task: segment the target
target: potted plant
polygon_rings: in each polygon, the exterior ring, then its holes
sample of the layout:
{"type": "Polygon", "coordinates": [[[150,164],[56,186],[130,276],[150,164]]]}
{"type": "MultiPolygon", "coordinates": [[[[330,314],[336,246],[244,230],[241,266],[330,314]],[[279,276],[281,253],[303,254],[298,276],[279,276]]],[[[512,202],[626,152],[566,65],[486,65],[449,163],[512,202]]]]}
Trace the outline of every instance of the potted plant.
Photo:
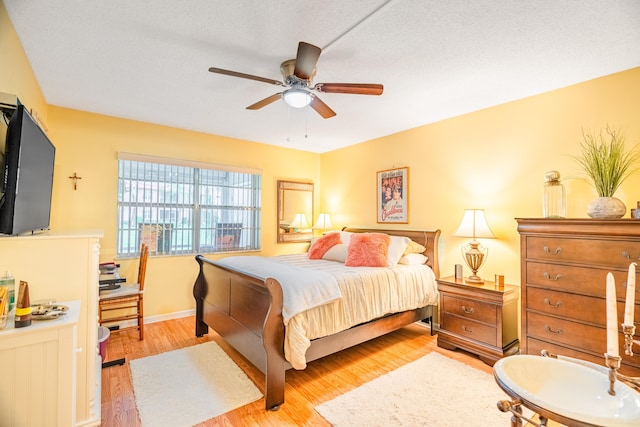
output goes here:
{"type": "Polygon", "coordinates": [[[590,183],[596,190],[598,197],[588,204],[587,213],[591,218],[622,218],[626,212],[626,207],[623,202],[613,196],[622,183],[632,174],[638,170],[637,162],[640,158],[640,153],[635,145],[629,151],[625,145],[625,137],[618,132],[608,126],[597,135],[590,132],[584,133],[581,144],[581,155],[573,157],[582,168],[590,183]]]}

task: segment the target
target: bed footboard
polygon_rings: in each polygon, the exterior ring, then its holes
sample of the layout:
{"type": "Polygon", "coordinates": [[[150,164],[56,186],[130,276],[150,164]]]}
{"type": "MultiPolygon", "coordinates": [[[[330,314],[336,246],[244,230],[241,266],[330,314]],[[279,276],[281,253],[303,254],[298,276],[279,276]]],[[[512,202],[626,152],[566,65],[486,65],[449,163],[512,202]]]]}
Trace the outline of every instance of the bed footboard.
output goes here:
{"type": "Polygon", "coordinates": [[[273,279],[262,280],[227,268],[199,255],[195,257],[201,269],[193,287],[193,294],[196,301],[196,336],[202,336],[208,332],[208,327],[212,328],[265,375],[265,405],[267,409],[276,410],[284,401],[285,371],[289,367],[284,358],[284,325],[282,317],[282,290],[279,283],[273,279]]]}

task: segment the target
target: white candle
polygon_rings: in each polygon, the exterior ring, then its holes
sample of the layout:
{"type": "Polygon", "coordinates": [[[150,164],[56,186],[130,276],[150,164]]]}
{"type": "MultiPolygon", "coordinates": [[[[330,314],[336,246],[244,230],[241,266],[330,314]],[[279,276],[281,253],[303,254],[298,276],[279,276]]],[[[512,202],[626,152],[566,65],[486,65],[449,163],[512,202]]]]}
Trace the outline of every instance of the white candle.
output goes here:
{"type": "Polygon", "coordinates": [[[635,295],[636,281],[636,263],[634,262],[630,264],[628,274],[626,296],[624,324],[631,326],[634,324],[635,295]]]}
{"type": "Polygon", "coordinates": [[[615,280],[611,272],[608,272],[606,279],[606,308],[607,330],[607,354],[611,356],[619,356],[618,345],[618,326],[616,300],[615,280]]]}

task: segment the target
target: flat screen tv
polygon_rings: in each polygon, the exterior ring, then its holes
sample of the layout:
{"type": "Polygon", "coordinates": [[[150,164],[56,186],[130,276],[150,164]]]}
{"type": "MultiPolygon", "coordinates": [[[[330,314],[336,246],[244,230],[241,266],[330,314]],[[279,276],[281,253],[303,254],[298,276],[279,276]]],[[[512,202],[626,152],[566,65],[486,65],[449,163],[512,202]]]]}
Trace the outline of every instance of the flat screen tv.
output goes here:
{"type": "Polygon", "coordinates": [[[7,124],[2,174],[2,195],[0,199],[0,234],[15,235],[49,229],[55,153],[55,147],[37,124],[23,105],[18,105],[7,124]]]}

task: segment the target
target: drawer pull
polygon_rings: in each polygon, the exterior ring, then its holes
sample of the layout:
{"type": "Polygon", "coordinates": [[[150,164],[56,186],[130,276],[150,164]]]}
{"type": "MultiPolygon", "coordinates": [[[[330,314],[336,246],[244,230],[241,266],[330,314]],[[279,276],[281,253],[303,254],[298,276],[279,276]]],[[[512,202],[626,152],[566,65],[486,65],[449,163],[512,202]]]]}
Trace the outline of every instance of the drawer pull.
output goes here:
{"type": "Polygon", "coordinates": [[[468,328],[464,325],[462,325],[462,329],[466,332],[471,333],[473,333],[473,329],[472,328],[468,328]]]}
{"type": "Polygon", "coordinates": [[[546,330],[551,333],[556,334],[561,334],[562,332],[562,330],[560,329],[554,330],[553,331],[549,325],[545,325],[546,330]]]}
{"type": "Polygon", "coordinates": [[[557,301],[555,304],[551,304],[550,300],[548,298],[544,298],[544,303],[550,306],[555,308],[559,308],[562,304],[562,302],[561,301],[557,301]]]}
{"type": "Polygon", "coordinates": [[[555,277],[550,277],[552,276],[548,273],[546,272],[542,275],[544,275],[545,279],[553,281],[557,281],[562,278],[562,275],[557,273],[555,277]]]}
{"type": "MultiPolygon", "coordinates": [[[[631,260],[632,259],[633,259],[628,251],[623,251],[621,255],[622,255],[623,258],[631,260]]],[[[636,258],[639,260],[640,260],[640,257],[636,258]]]]}
{"type": "Polygon", "coordinates": [[[544,246],[543,248],[544,252],[552,255],[556,255],[560,253],[561,252],[561,248],[559,247],[556,248],[555,251],[551,251],[551,250],[548,246],[544,246]]]}
{"type": "Polygon", "coordinates": [[[473,314],[475,310],[474,309],[473,307],[469,308],[466,308],[463,304],[461,308],[464,313],[469,314],[473,314]]]}

